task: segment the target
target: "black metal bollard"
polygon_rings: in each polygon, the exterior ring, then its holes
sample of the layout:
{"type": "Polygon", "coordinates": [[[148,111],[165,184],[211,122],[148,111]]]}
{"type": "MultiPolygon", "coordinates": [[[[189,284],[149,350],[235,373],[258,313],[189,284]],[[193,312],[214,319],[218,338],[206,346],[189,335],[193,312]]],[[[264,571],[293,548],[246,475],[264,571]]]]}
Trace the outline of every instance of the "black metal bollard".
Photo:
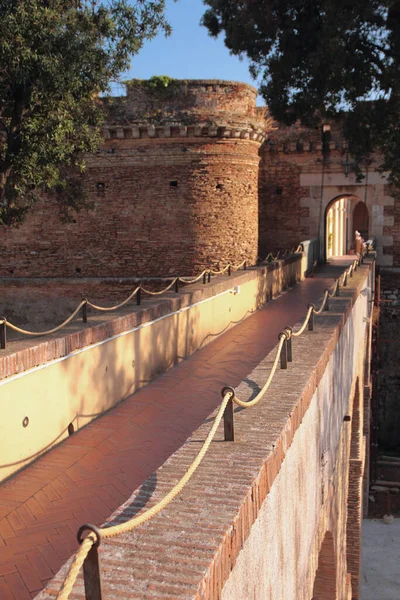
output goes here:
{"type": "Polygon", "coordinates": [[[231,276],[231,266],[229,263],[228,268],[228,276],[231,276]]]}
{"type": "Polygon", "coordinates": [[[175,287],[175,293],[178,293],[179,291],[179,279],[178,277],[175,281],[174,289],[175,287]]]}
{"type": "Polygon", "coordinates": [[[235,393],[234,387],[226,386],[221,389],[221,394],[224,399],[226,393],[231,392],[232,394],[231,398],[228,402],[224,412],[224,441],[234,441],[234,407],[232,398],[234,397],[235,393]]]}
{"type": "Polygon", "coordinates": [[[245,260],[244,265],[244,270],[247,270],[247,263],[245,260]]]}
{"type": "Polygon", "coordinates": [[[211,271],[209,271],[208,274],[208,283],[210,283],[211,279],[211,271]]]}
{"type": "Polygon", "coordinates": [[[311,304],[307,307],[310,308],[312,307],[313,309],[311,312],[310,317],[308,323],[308,331],[313,331],[314,329],[314,312],[315,306],[312,304],[311,304]]]}
{"type": "Polygon", "coordinates": [[[0,325],[0,349],[6,349],[7,333],[6,317],[3,317],[3,321],[0,325]]]}
{"type": "Polygon", "coordinates": [[[288,332],[288,336],[286,341],[287,345],[287,360],[288,362],[292,362],[293,361],[292,352],[292,328],[288,326],[284,329],[288,332]]]}
{"type": "Polygon", "coordinates": [[[281,333],[278,337],[279,341],[284,335],[284,342],[282,346],[280,357],[280,363],[281,369],[287,369],[287,364],[288,360],[287,355],[287,336],[285,333],[281,333]]]}
{"type": "Polygon", "coordinates": [[[203,285],[206,284],[206,275],[207,277],[206,271],[203,275],[203,285]]]}
{"type": "Polygon", "coordinates": [[[141,289],[140,286],[137,292],[136,297],[137,305],[139,306],[141,303],[141,289]]]}
{"type": "Polygon", "coordinates": [[[83,570],[85,590],[85,595],[88,600],[103,600],[101,573],[100,566],[100,560],[98,550],[101,539],[101,535],[100,531],[96,526],[89,524],[85,524],[78,529],[77,538],[80,545],[83,541],[81,534],[87,530],[92,531],[96,536],[96,541],[91,548],[83,564],[83,570]]]}
{"type": "Polygon", "coordinates": [[[346,287],[347,285],[347,270],[344,274],[343,279],[343,287],[346,287]]]}
{"type": "Polygon", "coordinates": [[[324,311],[329,311],[329,298],[330,298],[329,294],[329,290],[328,289],[324,289],[326,296],[326,301],[324,311]]]}
{"type": "Polygon", "coordinates": [[[87,323],[87,300],[85,299],[83,299],[84,303],[82,306],[82,321],[83,323],[87,323]]]}
{"type": "Polygon", "coordinates": [[[339,280],[338,278],[335,290],[335,295],[336,297],[340,296],[340,287],[339,280]]]}
{"type": "Polygon", "coordinates": [[[349,272],[351,279],[353,276],[353,268],[351,265],[349,272]]]}

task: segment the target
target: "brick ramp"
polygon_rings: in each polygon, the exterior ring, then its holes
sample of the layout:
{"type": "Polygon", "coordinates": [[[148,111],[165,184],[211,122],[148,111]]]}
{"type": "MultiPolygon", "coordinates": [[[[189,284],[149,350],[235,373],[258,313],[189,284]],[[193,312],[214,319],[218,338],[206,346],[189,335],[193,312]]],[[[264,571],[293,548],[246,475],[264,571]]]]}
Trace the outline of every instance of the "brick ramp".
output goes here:
{"type": "Polygon", "coordinates": [[[302,282],[177,366],[68,439],[0,486],[0,598],[19,600],[34,598],[77,548],[76,533],[79,526],[86,522],[101,524],[184,443],[221,401],[220,388],[226,384],[237,386],[276,345],[278,334],[285,325],[294,325],[305,313],[308,302],[316,301],[322,296],[324,288],[332,284],[332,269],[325,269],[320,275],[302,282]]]}

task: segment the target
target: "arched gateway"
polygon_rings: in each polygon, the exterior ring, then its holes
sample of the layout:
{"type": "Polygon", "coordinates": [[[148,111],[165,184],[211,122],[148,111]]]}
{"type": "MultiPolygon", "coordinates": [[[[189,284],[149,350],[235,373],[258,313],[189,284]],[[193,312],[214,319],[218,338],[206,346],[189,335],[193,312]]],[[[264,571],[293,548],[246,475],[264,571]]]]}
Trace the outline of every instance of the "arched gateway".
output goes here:
{"type": "Polygon", "coordinates": [[[364,239],[368,239],[369,235],[369,215],[367,206],[361,201],[359,197],[350,195],[336,196],[327,206],[325,213],[325,244],[326,258],[328,259],[334,256],[339,256],[348,254],[354,251],[355,230],[359,231],[364,239]]]}

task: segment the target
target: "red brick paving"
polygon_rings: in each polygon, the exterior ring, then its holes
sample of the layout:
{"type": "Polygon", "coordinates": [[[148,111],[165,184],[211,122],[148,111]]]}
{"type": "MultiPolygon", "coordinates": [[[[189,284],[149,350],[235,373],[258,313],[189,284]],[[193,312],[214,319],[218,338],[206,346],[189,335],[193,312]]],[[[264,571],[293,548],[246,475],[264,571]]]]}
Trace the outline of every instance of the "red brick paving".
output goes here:
{"type": "Polygon", "coordinates": [[[228,332],[121,403],[108,413],[69,438],[0,486],[0,598],[19,600],[34,598],[77,547],[76,534],[78,527],[85,522],[100,524],[178,448],[214,409],[220,401],[220,388],[226,384],[237,386],[276,344],[278,334],[285,325],[294,325],[305,313],[308,302],[318,300],[326,286],[332,283],[332,277],[318,277],[304,281],[228,332]]]}

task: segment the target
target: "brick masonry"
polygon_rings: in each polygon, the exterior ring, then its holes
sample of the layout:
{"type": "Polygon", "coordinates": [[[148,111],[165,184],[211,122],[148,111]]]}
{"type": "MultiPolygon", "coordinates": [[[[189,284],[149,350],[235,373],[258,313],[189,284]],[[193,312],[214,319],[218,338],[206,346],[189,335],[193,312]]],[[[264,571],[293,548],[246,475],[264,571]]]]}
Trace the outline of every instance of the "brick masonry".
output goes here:
{"type": "Polygon", "coordinates": [[[246,259],[254,265],[258,251],[258,191],[259,147],[265,136],[266,123],[256,105],[256,90],[248,85],[229,82],[202,81],[176,83],[172,92],[164,91],[161,96],[142,84],[129,87],[127,97],[109,102],[107,125],[104,129],[104,144],[96,156],[88,158],[88,167],[85,182],[94,207],[75,216],[73,222],[66,225],[60,222],[56,203],[50,199],[39,203],[20,229],[2,229],[0,249],[5,259],[2,264],[0,275],[17,277],[90,276],[131,276],[180,274],[190,275],[205,267],[231,262],[236,265],[246,259]]]}
{"type": "Polygon", "coordinates": [[[57,204],[50,197],[38,204],[19,229],[2,228],[0,246],[2,257],[0,276],[25,277],[120,277],[175,274],[178,269],[189,275],[211,264],[247,261],[254,263],[258,254],[297,245],[301,240],[324,236],[325,213],[331,202],[344,195],[366,203],[370,221],[369,234],[377,239],[378,265],[400,264],[400,204],[393,196],[385,178],[378,172],[379,156],[369,168],[368,178],[359,184],[352,173],[345,177],[343,163],[350,158],[338,125],[332,125],[331,137],[323,149],[320,130],[276,127],[265,109],[256,107],[256,89],[234,81],[172,81],[167,88],[152,88],[148,82],[133,81],[128,85],[126,97],[104,100],[107,117],[103,130],[104,142],[97,155],[89,157],[85,181],[93,207],[74,216],[70,224],[60,223],[57,204]]]}
{"type": "Polygon", "coordinates": [[[344,171],[344,163],[352,160],[340,129],[340,124],[331,124],[331,131],[323,146],[320,127],[313,130],[303,128],[297,125],[289,128],[279,127],[270,132],[261,149],[259,198],[260,214],[260,245],[278,248],[285,244],[286,238],[293,240],[297,231],[299,239],[321,238],[321,251],[324,246],[326,215],[329,208],[339,198],[347,197],[352,199],[352,211],[359,202],[365,203],[369,217],[368,236],[376,238],[377,264],[387,266],[400,264],[399,202],[394,196],[385,176],[378,171],[380,156],[373,156],[367,172],[364,167],[364,179],[359,183],[352,171],[346,175],[344,171]]]}
{"type": "MultiPolygon", "coordinates": [[[[349,424],[342,419],[351,409],[351,396],[357,376],[362,382],[363,374],[363,316],[369,310],[363,289],[370,271],[367,264],[357,272],[339,298],[333,301],[330,313],[318,319],[316,330],[301,337],[294,345],[295,362],[285,371],[278,371],[264,402],[247,411],[236,411],[235,417],[237,438],[235,444],[221,443],[222,430],[195,476],[179,497],[161,513],[136,531],[105,541],[101,548],[105,594],[113,598],[136,599],[238,599],[266,597],[282,600],[310,598],[318,563],[322,570],[332,564],[332,543],[326,553],[323,541],[327,532],[332,531],[336,565],[335,597],[351,599],[351,588],[346,562],[347,478],[349,453],[352,445],[349,424]],[[305,506],[297,506],[295,522],[299,534],[281,538],[282,532],[291,532],[292,516],[285,523],[278,519],[269,523],[268,542],[282,544],[276,554],[268,554],[267,584],[262,571],[251,577],[251,566],[265,557],[265,552],[252,553],[252,561],[243,558],[269,503],[275,503],[280,511],[298,492],[305,506]],[[299,443],[306,448],[306,459],[310,467],[315,456],[319,465],[317,478],[311,475],[316,490],[303,487],[300,472],[293,461],[299,443]],[[343,375],[343,387],[318,392],[318,387],[328,372],[334,380],[340,365],[348,364],[348,370],[343,375]],[[305,430],[319,412],[324,433],[314,448],[314,437],[305,430]],[[279,491],[283,483],[282,477],[289,478],[290,493],[285,502],[279,491]],[[256,589],[269,584],[270,595],[257,595],[256,589]],[[315,513],[306,523],[300,519],[315,507],[315,513]],[[243,587],[246,572],[250,573],[250,587],[243,587]],[[286,546],[285,539],[291,539],[294,546],[286,546]],[[285,594],[282,589],[297,590],[285,594]],[[325,422],[333,427],[324,429],[325,422]],[[349,353],[344,358],[345,347],[349,353]]],[[[193,435],[110,519],[109,523],[118,523],[159,501],[181,477],[196,454],[210,426],[207,421],[193,435]]],[[[265,379],[275,356],[269,354],[238,388],[239,395],[248,399],[265,379]]],[[[38,599],[55,598],[66,570],[65,566],[38,599]]],[[[70,597],[74,600],[84,597],[81,578],[70,597]]],[[[331,569],[326,576],[333,585],[331,569]]]]}

